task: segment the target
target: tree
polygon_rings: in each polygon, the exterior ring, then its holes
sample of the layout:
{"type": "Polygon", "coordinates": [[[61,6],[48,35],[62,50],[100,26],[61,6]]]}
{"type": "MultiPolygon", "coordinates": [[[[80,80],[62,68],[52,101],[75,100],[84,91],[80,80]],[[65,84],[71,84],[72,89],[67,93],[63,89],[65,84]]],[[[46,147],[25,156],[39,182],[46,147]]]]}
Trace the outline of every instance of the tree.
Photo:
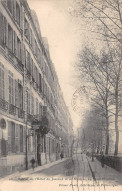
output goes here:
{"type": "MultiPolygon", "coordinates": [[[[115,117],[115,127],[116,135],[115,150],[114,154],[116,155],[118,154],[119,132],[118,125],[118,121],[120,106],[120,92],[121,88],[120,87],[121,83],[122,57],[122,17],[121,13],[122,7],[122,2],[119,0],[76,0],[76,7],[74,10],[74,15],[80,17],[85,23],[86,29],[84,30],[97,34],[96,37],[96,41],[95,43],[93,42],[94,45],[97,45],[98,39],[100,40],[103,46],[104,50],[106,49],[108,53],[109,57],[109,66],[103,67],[102,65],[99,69],[100,71],[103,70],[105,74],[105,67],[106,69],[106,75],[107,80],[106,84],[113,86],[113,88],[110,97],[111,95],[111,103],[114,104],[115,108],[113,112],[111,110],[111,112],[115,117]]],[[[106,101],[107,103],[108,95],[108,90],[106,87],[106,101]]],[[[108,105],[106,102],[106,120],[107,118],[107,107],[110,102],[108,102],[108,105]]],[[[93,80],[96,82],[99,80],[93,80]]],[[[90,43],[90,39],[89,37],[89,41],[90,43]]],[[[98,85],[97,83],[97,87],[99,87],[98,85]]],[[[106,153],[108,152],[106,149],[106,153]]],[[[107,62],[103,63],[104,64],[107,62]]],[[[107,125],[107,120],[106,123],[107,125]]]]}

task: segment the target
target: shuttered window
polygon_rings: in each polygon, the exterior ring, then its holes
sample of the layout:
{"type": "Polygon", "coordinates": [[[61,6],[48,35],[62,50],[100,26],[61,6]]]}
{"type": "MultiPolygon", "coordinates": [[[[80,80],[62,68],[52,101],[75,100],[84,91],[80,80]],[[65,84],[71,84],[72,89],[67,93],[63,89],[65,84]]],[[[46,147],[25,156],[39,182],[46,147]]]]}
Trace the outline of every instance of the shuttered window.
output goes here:
{"type": "Polygon", "coordinates": [[[9,74],[9,103],[14,105],[14,81],[10,73],[9,74]]]}
{"type": "Polygon", "coordinates": [[[9,36],[8,41],[8,47],[12,53],[13,49],[13,31],[10,25],[8,25],[8,38],[9,36]]]}
{"type": "Polygon", "coordinates": [[[20,8],[17,2],[16,3],[16,20],[18,24],[19,26],[20,24],[20,8]]]}
{"type": "Polygon", "coordinates": [[[38,116],[39,112],[39,103],[37,98],[36,100],[36,113],[38,116]]]}
{"type": "Polygon", "coordinates": [[[34,115],[34,98],[32,94],[31,97],[31,114],[34,115]]]}
{"type": "Polygon", "coordinates": [[[20,125],[20,152],[23,152],[23,127],[24,126],[20,125]]]}
{"type": "Polygon", "coordinates": [[[17,56],[20,61],[21,59],[21,43],[19,38],[17,36],[17,56]]]}
{"type": "Polygon", "coordinates": [[[4,67],[0,62],[0,98],[4,99],[4,67]]]}
{"type": "Polygon", "coordinates": [[[1,12],[0,13],[0,45],[3,46],[5,41],[5,31],[6,25],[5,27],[6,23],[5,20],[6,22],[6,20],[4,16],[3,16],[1,12]]]}
{"type": "Polygon", "coordinates": [[[16,141],[15,139],[16,145],[16,152],[20,152],[20,144],[19,143],[20,137],[19,133],[20,129],[20,125],[18,124],[14,125],[16,126],[16,141]]]}
{"type": "Polygon", "coordinates": [[[12,122],[8,121],[8,152],[11,152],[11,123],[12,122]]]}
{"type": "Polygon", "coordinates": [[[12,153],[15,153],[16,152],[15,141],[15,123],[11,122],[11,146],[12,150],[11,148],[12,153]]]}
{"type": "Polygon", "coordinates": [[[31,93],[27,92],[27,112],[30,113],[30,94],[31,93]]]}
{"type": "Polygon", "coordinates": [[[27,20],[26,19],[25,17],[24,28],[25,37],[29,40],[27,41],[30,41],[30,37],[29,24],[27,20]]]}

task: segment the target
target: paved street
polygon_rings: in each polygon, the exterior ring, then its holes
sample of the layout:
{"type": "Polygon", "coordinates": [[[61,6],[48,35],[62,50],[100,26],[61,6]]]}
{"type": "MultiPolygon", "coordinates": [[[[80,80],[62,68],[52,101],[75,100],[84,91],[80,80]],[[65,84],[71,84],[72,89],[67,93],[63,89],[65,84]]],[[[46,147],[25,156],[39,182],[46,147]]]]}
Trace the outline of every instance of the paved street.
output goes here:
{"type": "Polygon", "coordinates": [[[112,185],[113,190],[117,189],[121,183],[121,178],[122,178],[120,173],[111,168],[106,166],[102,169],[100,162],[98,162],[95,158],[94,162],[92,162],[90,157],[89,159],[85,154],[81,155],[82,154],[78,154],[73,156],[73,160],[72,158],[60,160],[50,164],[40,167],[36,168],[35,170],[31,170],[21,173],[17,173],[6,178],[0,180],[0,189],[16,190],[21,189],[19,190],[24,190],[24,186],[26,185],[26,189],[30,190],[37,190],[45,188],[48,190],[102,190],[109,190],[112,185]],[[9,182],[9,188],[6,187],[9,182]],[[24,183],[21,185],[22,181],[24,183]]]}

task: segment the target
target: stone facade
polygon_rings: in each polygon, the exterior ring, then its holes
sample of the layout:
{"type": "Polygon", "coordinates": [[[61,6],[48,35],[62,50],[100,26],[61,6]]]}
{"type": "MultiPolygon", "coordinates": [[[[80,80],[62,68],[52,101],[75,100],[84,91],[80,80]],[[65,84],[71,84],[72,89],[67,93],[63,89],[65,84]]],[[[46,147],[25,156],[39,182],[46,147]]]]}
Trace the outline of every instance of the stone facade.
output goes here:
{"type": "Polygon", "coordinates": [[[42,38],[37,17],[34,11],[30,10],[26,0],[1,0],[0,3],[0,74],[0,176],[9,174],[17,170],[21,171],[30,168],[30,160],[35,157],[36,165],[42,165],[60,159],[60,153],[63,151],[64,157],[68,157],[70,148],[73,125],[66,105],[61,90],[55,70],[55,69],[50,57],[49,50],[46,38],[42,38]],[[46,117],[48,122],[46,126],[39,126],[44,129],[43,135],[37,128],[32,126],[33,121],[37,122],[38,124],[42,122],[44,117],[46,117]],[[68,135],[70,132],[70,141],[68,141],[68,135]],[[48,132],[45,132],[47,126],[48,132]]]}

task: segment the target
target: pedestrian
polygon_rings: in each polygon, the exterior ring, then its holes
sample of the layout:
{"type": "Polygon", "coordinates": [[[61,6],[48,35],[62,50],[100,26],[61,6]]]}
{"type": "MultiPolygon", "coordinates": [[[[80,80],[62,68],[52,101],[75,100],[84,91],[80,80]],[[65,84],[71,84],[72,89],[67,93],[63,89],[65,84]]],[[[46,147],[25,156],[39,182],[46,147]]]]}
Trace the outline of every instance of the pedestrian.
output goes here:
{"type": "Polygon", "coordinates": [[[102,155],[101,158],[101,163],[102,169],[104,166],[105,158],[103,153],[102,155]]]}
{"type": "Polygon", "coordinates": [[[61,159],[61,161],[63,157],[63,153],[60,154],[61,159]]]}
{"type": "Polygon", "coordinates": [[[30,161],[32,168],[34,171],[35,163],[36,162],[34,158],[33,157],[30,161]]]}

